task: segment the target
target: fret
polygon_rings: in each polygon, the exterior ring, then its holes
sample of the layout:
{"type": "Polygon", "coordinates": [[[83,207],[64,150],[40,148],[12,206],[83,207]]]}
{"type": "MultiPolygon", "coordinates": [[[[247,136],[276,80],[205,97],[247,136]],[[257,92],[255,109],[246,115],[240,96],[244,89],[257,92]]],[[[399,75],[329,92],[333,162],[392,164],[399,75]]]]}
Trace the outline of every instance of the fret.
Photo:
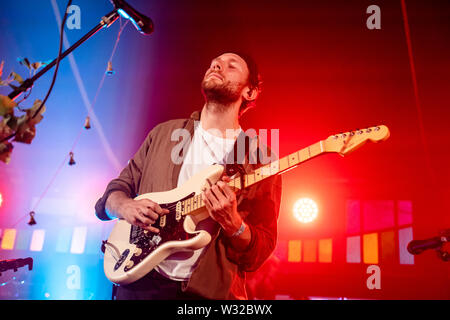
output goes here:
{"type": "Polygon", "coordinates": [[[242,178],[238,177],[234,179],[234,184],[235,188],[240,189],[241,189],[241,179],[242,178]]]}
{"type": "Polygon", "coordinates": [[[310,152],[310,156],[313,157],[314,157],[322,153],[323,152],[322,148],[321,141],[318,142],[314,144],[309,147],[310,152]]]}
{"type": "Polygon", "coordinates": [[[291,154],[287,157],[289,157],[288,160],[289,167],[291,167],[297,165],[299,162],[298,156],[298,152],[295,152],[291,154]]]}
{"type": "Polygon", "coordinates": [[[283,171],[289,168],[288,157],[284,157],[279,160],[279,170],[282,171],[283,171]]]}
{"type": "Polygon", "coordinates": [[[192,210],[191,203],[191,199],[193,198],[190,198],[186,199],[186,200],[188,208],[188,212],[191,212],[192,210]]]}
{"type": "Polygon", "coordinates": [[[308,160],[310,157],[310,153],[308,149],[309,148],[304,148],[299,151],[299,157],[300,162],[302,162],[308,160]]]}
{"type": "Polygon", "coordinates": [[[202,204],[201,198],[201,194],[200,194],[196,196],[197,207],[198,208],[196,209],[201,208],[202,204]]]}
{"type": "Polygon", "coordinates": [[[255,182],[258,182],[262,180],[262,177],[260,168],[256,169],[254,172],[255,182]]]}
{"type": "Polygon", "coordinates": [[[277,174],[280,170],[280,160],[277,160],[273,162],[270,165],[270,174],[272,175],[277,174]]]}
{"type": "Polygon", "coordinates": [[[247,184],[245,185],[247,186],[251,185],[255,183],[255,177],[254,173],[250,173],[246,175],[248,180],[247,184]]]}

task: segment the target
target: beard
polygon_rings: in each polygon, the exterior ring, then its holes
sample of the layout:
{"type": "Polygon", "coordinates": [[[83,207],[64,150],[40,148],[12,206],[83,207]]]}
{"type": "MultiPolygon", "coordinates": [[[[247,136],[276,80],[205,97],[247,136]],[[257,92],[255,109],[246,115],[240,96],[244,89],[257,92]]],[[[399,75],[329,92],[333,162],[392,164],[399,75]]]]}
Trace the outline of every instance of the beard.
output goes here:
{"type": "Polygon", "coordinates": [[[202,80],[202,91],[204,95],[206,102],[210,102],[219,105],[228,106],[235,102],[240,98],[241,92],[243,85],[238,83],[237,84],[233,84],[229,82],[219,82],[216,80],[209,79],[211,80],[202,80]]]}

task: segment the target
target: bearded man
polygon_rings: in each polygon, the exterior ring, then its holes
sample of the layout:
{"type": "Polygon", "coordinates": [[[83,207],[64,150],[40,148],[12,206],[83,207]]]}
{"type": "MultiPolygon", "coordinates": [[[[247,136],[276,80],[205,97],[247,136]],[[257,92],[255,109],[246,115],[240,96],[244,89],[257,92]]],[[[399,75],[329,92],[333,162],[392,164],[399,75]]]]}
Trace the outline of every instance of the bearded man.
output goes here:
{"type": "Polygon", "coordinates": [[[257,270],[274,250],[277,238],[277,224],[281,195],[281,176],[270,177],[241,191],[237,195],[228,184],[233,174],[246,174],[262,165],[261,155],[268,152],[261,152],[261,145],[251,151],[248,142],[245,154],[240,160],[235,149],[239,142],[251,140],[240,127],[239,119],[245,111],[254,106],[260,92],[260,79],[256,64],[247,54],[228,52],[213,59],[202,81],[202,92],[206,102],[200,112],[194,112],[189,119],[177,119],[161,123],[151,130],[140,148],[117,178],[109,183],[104,194],[98,201],[95,208],[97,217],[102,220],[124,219],[131,224],[155,233],[160,231],[155,221],[161,216],[170,212],[149,199],[133,200],[139,194],[167,191],[182,185],[199,171],[213,164],[223,164],[227,170],[219,181],[203,191],[202,199],[209,215],[199,227],[211,234],[212,239],[208,245],[200,249],[178,252],[169,256],[145,276],[131,284],[115,286],[115,299],[247,299],[245,284],[245,273],[257,270]],[[188,131],[190,136],[180,155],[182,161],[176,161],[173,156],[179,142],[172,139],[173,133],[180,129],[188,131]],[[250,161],[251,156],[258,161],[250,161]]]}

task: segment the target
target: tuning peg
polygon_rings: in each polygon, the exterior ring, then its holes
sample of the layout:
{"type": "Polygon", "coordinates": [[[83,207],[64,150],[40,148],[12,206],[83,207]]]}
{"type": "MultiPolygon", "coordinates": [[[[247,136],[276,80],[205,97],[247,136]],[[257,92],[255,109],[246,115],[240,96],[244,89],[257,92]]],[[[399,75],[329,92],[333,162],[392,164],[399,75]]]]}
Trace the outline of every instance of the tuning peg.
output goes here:
{"type": "Polygon", "coordinates": [[[35,213],[36,212],[32,211],[29,213],[30,219],[28,223],[28,225],[30,225],[31,226],[36,224],[36,220],[34,218],[35,213]]]}
{"type": "Polygon", "coordinates": [[[112,75],[116,73],[115,72],[112,67],[112,62],[110,61],[108,61],[107,69],[105,73],[108,75],[112,75]]]}
{"type": "Polygon", "coordinates": [[[75,165],[76,162],[74,160],[74,156],[73,152],[70,152],[69,154],[70,156],[69,165],[75,165]]]}
{"type": "Polygon", "coordinates": [[[90,118],[88,115],[85,120],[84,128],[86,129],[90,129],[91,127],[90,122],[90,118]]]}

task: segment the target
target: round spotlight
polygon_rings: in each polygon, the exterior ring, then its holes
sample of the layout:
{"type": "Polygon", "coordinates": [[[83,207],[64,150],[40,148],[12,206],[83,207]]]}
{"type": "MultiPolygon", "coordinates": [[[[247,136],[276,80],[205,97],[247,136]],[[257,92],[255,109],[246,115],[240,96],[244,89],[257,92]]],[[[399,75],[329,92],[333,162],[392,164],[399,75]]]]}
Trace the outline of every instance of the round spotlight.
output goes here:
{"type": "Polygon", "coordinates": [[[303,223],[307,223],[311,222],[317,218],[318,214],[318,207],[316,203],[311,199],[307,198],[302,198],[298,200],[295,202],[293,210],[294,212],[294,217],[299,221],[303,223]]]}

